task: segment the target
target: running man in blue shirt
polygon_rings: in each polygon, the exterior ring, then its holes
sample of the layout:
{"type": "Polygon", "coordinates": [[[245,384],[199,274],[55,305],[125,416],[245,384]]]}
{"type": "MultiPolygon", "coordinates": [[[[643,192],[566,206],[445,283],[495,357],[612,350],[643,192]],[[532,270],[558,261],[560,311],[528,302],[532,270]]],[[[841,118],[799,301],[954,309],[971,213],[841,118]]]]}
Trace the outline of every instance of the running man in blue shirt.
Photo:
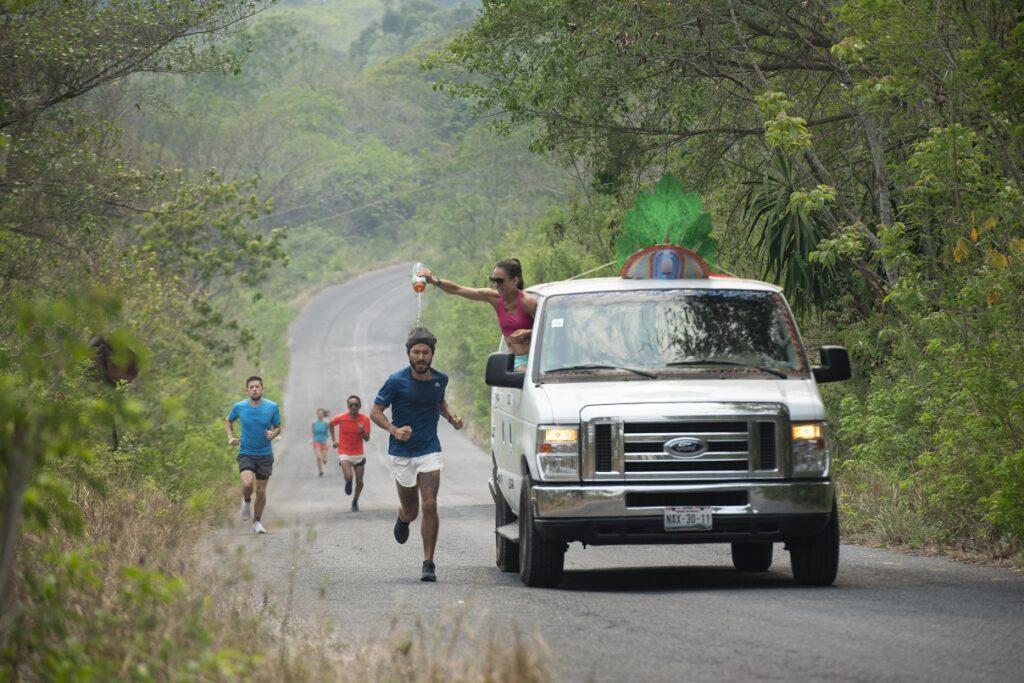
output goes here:
{"type": "Polygon", "coordinates": [[[268,533],[260,521],[266,502],[266,490],[274,461],[271,441],[281,433],[281,420],[278,405],[273,401],[263,398],[263,383],[261,377],[253,376],[246,379],[246,391],[248,398],[233,404],[225,422],[229,446],[240,446],[237,458],[240,473],[243,499],[240,511],[241,519],[248,520],[251,512],[253,516],[253,531],[258,534],[268,533]],[[237,420],[241,423],[241,438],[236,438],[233,431],[233,423],[237,420]],[[250,509],[251,497],[255,488],[255,505],[250,509]]]}
{"type": "Polygon", "coordinates": [[[445,391],[448,381],[447,375],[431,367],[437,338],[424,328],[414,328],[406,342],[409,366],[391,375],[377,394],[371,413],[372,421],[390,434],[388,453],[393,475],[396,480],[400,506],[394,529],[394,537],[400,544],[405,543],[409,535],[409,524],[422,512],[421,529],[424,551],[421,581],[437,581],[433,558],[439,527],[437,500],[442,464],[437,428],[439,417],[444,417],[457,431],[463,427],[462,419],[450,411],[445,399],[445,391]],[[385,416],[384,410],[391,407],[391,420],[385,416]]]}

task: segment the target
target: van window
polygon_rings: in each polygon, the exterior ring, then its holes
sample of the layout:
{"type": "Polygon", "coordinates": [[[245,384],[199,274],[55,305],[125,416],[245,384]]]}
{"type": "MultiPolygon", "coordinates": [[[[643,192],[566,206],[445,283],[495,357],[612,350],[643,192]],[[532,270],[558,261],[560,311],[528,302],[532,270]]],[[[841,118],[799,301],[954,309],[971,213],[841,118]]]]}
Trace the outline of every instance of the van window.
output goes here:
{"type": "Polygon", "coordinates": [[[550,297],[546,301],[540,323],[539,366],[540,374],[599,374],[640,369],[660,377],[736,370],[773,378],[764,368],[772,369],[776,375],[805,372],[805,362],[793,322],[781,296],[772,292],[724,290],[646,290],[642,291],[585,293],[550,297]]]}

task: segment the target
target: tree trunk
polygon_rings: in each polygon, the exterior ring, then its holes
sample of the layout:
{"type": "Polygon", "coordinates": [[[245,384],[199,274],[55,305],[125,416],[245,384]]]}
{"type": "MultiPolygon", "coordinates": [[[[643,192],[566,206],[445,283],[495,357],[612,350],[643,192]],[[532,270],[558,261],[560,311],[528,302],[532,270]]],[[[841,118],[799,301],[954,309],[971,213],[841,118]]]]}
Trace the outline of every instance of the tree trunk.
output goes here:
{"type": "MultiPolygon", "coordinates": [[[[868,115],[858,111],[857,120],[863,129],[871,155],[873,171],[875,176],[876,192],[879,214],[879,221],[881,226],[888,227],[893,224],[893,220],[887,168],[884,156],[884,126],[868,115]]],[[[898,277],[896,269],[882,259],[887,281],[890,286],[894,286],[898,277]]]]}
{"type": "Polygon", "coordinates": [[[28,442],[27,435],[28,430],[25,425],[16,425],[13,438],[2,451],[7,475],[4,489],[0,494],[0,512],[2,519],[0,526],[0,643],[5,643],[15,601],[10,595],[24,495],[36,466],[35,456],[22,447],[28,442]]]}

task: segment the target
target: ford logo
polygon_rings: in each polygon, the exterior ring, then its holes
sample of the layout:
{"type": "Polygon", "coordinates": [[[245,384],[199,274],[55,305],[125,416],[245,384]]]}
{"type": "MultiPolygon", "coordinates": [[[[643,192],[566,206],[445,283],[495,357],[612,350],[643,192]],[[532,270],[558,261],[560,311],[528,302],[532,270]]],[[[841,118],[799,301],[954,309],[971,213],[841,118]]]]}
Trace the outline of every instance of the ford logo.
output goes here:
{"type": "Polygon", "coordinates": [[[692,458],[697,457],[708,451],[708,444],[701,439],[694,437],[680,437],[671,440],[665,443],[663,448],[665,453],[672,457],[679,458],[692,458]]]}

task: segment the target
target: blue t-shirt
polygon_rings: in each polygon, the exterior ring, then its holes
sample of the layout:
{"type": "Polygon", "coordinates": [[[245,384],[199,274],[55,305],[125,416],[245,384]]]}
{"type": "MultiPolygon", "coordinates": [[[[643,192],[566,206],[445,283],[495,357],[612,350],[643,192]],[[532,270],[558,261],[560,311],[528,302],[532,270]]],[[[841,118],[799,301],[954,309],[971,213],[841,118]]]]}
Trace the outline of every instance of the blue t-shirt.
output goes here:
{"type": "Polygon", "coordinates": [[[440,415],[440,402],[444,399],[448,378],[444,373],[431,369],[432,378],[428,380],[413,379],[411,367],[407,367],[390,376],[375,397],[374,403],[385,408],[391,407],[391,421],[396,427],[411,426],[412,430],[411,438],[404,442],[390,436],[388,452],[391,456],[416,457],[442,451],[437,434],[437,426],[440,415]]]}
{"type": "Polygon", "coordinates": [[[240,454],[260,457],[273,455],[271,441],[266,436],[266,431],[281,424],[281,420],[278,405],[269,399],[263,398],[258,405],[254,406],[246,399],[238,402],[233,405],[227,417],[228,421],[240,420],[241,430],[239,449],[240,454]]]}
{"type": "Polygon", "coordinates": [[[326,443],[328,440],[328,428],[329,424],[326,419],[319,419],[312,424],[313,440],[318,443],[326,443]]]}

